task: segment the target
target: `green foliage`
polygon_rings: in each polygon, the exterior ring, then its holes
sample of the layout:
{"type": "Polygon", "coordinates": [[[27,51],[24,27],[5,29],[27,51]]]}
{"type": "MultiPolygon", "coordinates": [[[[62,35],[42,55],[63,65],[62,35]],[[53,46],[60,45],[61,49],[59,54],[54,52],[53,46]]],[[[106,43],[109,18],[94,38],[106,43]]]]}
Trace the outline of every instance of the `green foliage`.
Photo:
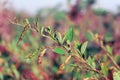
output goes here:
{"type": "Polygon", "coordinates": [[[3,80],[3,75],[4,74],[0,73],[0,79],[3,80]]]}
{"type": "Polygon", "coordinates": [[[94,10],[95,14],[99,15],[103,15],[107,13],[107,11],[101,8],[98,8],[94,10]]]}
{"type": "MultiPolygon", "coordinates": [[[[35,17],[33,16],[27,19],[28,15],[20,15],[18,20],[15,18],[14,20],[10,20],[11,23],[16,25],[17,26],[12,26],[8,24],[7,19],[3,19],[14,16],[14,12],[12,10],[12,15],[6,15],[6,9],[1,11],[4,15],[0,16],[3,21],[2,20],[2,25],[4,30],[0,29],[0,40],[3,39],[0,43],[0,80],[4,80],[4,78],[7,74],[8,77],[14,78],[14,80],[49,80],[110,80],[114,78],[114,80],[120,80],[120,66],[119,48],[118,33],[113,33],[115,32],[119,32],[117,26],[118,26],[118,22],[119,15],[115,15],[105,11],[104,9],[97,9],[94,11],[93,9],[91,10],[92,4],[93,4],[95,0],[76,0],[76,5],[75,3],[72,7],[71,1],[73,0],[67,0],[68,6],[70,8],[69,12],[61,11],[60,8],[61,4],[56,5],[54,8],[49,8],[40,10],[40,14],[39,12],[35,17]],[[106,17],[106,19],[110,18],[110,21],[109,20],[107,24],[104,20],[106,17]],[[21,44],[17,45],[16,45],[17,40],[21,44]],[[65,30],[69,27],[68,31],[64,32],[63,30],[65,30]],[[39,79],[33,79],[33,77],[37,77],[39,79]],[[91,17],[91,12],[92,11],[93,15],[91,17]],[[45,25],[51,25],[49,26],[43,26],[45,25]],[[108,23],[111,22],[111,21],[115,21],[111,23],[108,23]],[[115,16],[115,19],[112,18],[115,16]],[[84,14],[84,10],[86,10],[85,12],[84,14]],[[103,26],[103,28],[100,27],[103,26]],[[10,30],[8,29],[11,28],[10,30]],[[12,31],[12,36],[11,34],[12,31]],[[31,77],[32,79],[29,78],[31,77]]],[[[7,12],[9,11],[8,9],[7,12]]]]}
{"type": "Polygon", "coordinates": [[[96,67],[94,58],[89,57],[88,60],[87,60],[89,65],[93,68],[95,68],[96,67]]]}
{"type": "Polygon", "coordinates": [[[24,30],[22,32],[18,41],[18,45],[20,41],[23,40],[24,37],[26,33],[29,28],[29,26],[27,25],[25,25],[24,30]]]}
{"type": "Polygon", "coordinates": [[[112,31],[108,32],[104,35],[105,41],[113,41],[113,33],[110,32],[112,31]]]}
{"type": "Polygon", "coordinates": [[[83,56],[81,55],[84,55],[87,47],[88,41],[85,42],[81,44],[77,43],[76,44],[76,48],[79,54],[79,55],[83,56]]]}
{"type": "Polygon", "coordinates": [[[52,68],[53,72],[56,73],[59,69],[55,66],[53,67],[52,68]]]}
{"type": "Polygon", "coordinates": [[[85,77],[88,78],[92,77],[94,75],[93,72],[89,72],[87,73],[86,73],[85,77]]]}
{"type": "Polygon", "coordinates": [[[61,11],[60,11],[56,12],[56,14],[54,16],[55,20],[64,20],[65,16],[65,13],[61,11]]]}
{"type": "Polygon", "coordinates": [[[81,45],[81,49],[80,50],[82,54],[85,52],[88,42],[87,40],[86,42],[85,42],[81,45]]]}
{"type": "Polygon", "coordinates": [[[111,55],[113,51],[112,47],[111,47],[107,45],[106,48],[107,52],[108,51],[111,55]]]}
{"type": "Polygon", "coordinates": [[[73,39],[73,28],[69,28],[69,29],[65,35],[65,39],[70,41],[70,43],[73,39]]]}
{"type": "Polygon", "coordinates": [[[18,79],[19,79],[20,76],[19,73],[14,65],[13,66],[12,64],[11,69],[13,72],[17,80],[18,79]]]}
{"type": "Polygon", "coordinates": [[[38,26],[38,22],[39,20],[38,15],[35,20],[35,24],[37,28],[38,26]]]}
{"type": "Polygon", "coordinates": [[[44,30],[44,27],[41,27],[40,30],[41,35],[44,35],[44,32],[43,34],[44,30]]]}
{"type": "Polygon", "coordinates": [[[58,32],[57,34],[58,40],[60,44],[63,44],[63,40],[61,34],[58,32]]]}
{"type": "Polygon", "coordinates": [[[87,31],[89,32],[86,32],[86,39],[89,41],[93,41],[93,37],[94,37],[93,33],[91,31],[87,31]]]}
{"type": "Polygon", "coordinates": [[[102,71],[105,76],[109,75],[108,74],[108,70],[106,66],[102,63],[101,66],[102,71]]]}
{"type": "MultiPolygon", "coordinates": [[[[39,34],[44,37],[48,39],[50,39],[54,41],[54,44],[49,47],[45,45],[43,45],[45,49],[47,48],[52,49],[53,49],[53,52],[59,54],[59,55],[63,55],[65,56],[66,59],[62,60],[65,61],[59,67],[61,68],[56,67],[56,64],[53,68],[52,66],[52,70],[55,74],[56,73],[62,70],[63,71],[71,58],[72,61],[70,62],[74,62],[74,65],[71,66],[75,68],[73,69],[77,71],[76,72],[75,74],[72,74],[78,78],[79,73],[80,71],[84,71],[85,74],[84,77],[94,77],[92,76],[98,77],[98,74],[100,77],[104,77],[106,79],[108,75],[108,69],[109,71],[108,65],[104,65],[106,64],[101,62],[103,61],[99,61],[99,66],[101,69],[96,70],[97,63],[96,65],[97,57],[95,56],[89,56],[93,53],[90,53],[86,52],[86,49],[88,45],[88,41],[92,41],[94,41],[95,38],[97,40],[95,40],[97,44],[101,44],[102,43],[102,39],[100,35],[94,36],[94,34],[90,31],[89,30],[86,34],[87,41],[82,43],[80,43],[74,40],[73,42],[73,38],[74,36],[73,33],[73,29],[71,26],[65,34],[63,33],[62,35],[60,32],[56,31],[53,30],[52,27],[48,26],[46,27],[40,26],[40,32],[39,34]],[[96,75],[92,75],[95,73],[97,73],[96,75]],[[87,72],[89,69],[89,73],[87,72]],[[70,53],[68,54],[65,53],[70,53]],[[65,55],[63,54],[67,54],[65,55]]],[[[26,21],[24,23],[24,29],[20,36],[19,41],[23,40],[24,37],[26,33],[30,28],[31,30],[31,26],[28,20],[26,18],[26,21]]],[[[111,47],[110,46],[106,46],[102,45],[99,46],[106,52],[112,54],[113,51],[111,47]]],[[[41,49],[42,48],[38,48],[31,54],[26,57],[29,59],[31,59],[38,54],[41,49]]],[[[45,51],[41,52],[41,53],[38,57],[38,63],[40,62],[41,65],[42,58],[45,53],[46,49],[45,51]]],[[[36,29],[35,27],[38,27],[38,17],[37,17],[34,22],[35,26],[33,27],[36,29]]],[[[107,54],[107,55],[113,62],[113,63],[118,70],[120,68],[116,67],[117,64],[115,63],[111,57],[111,55],[107,54]]],[[[118,73],[115,73],[114,79],[117,80],[119,78],[118,73]]],[[[16,75],[17,78],[19,76],[15,70],[14,72],[16,75]]],[[[103,57],[99,59],[104,59],[103,57]]],[[[79,79],[81,77],[80,75],[79,79]]],[[[93,46],[92,48],[94,49],[93,46]]],[[[59,65],[58,63],[57,65],[59,65]]]]}
{"type": "Polygon", "coordinates": [[[37,49],[31,54],[26,57],[29,59],[31,59],[38,54],[41,49],[42,48],[39,48],[37,49]]]}
{"type": "Polygon", "coordinates": [[[120,71],[116,72],[114,72],[113,77],[114,75],[113,79],[116,80],[120,80],[120,71]]]}
{"type": "Polygon", "coordinates": [[[66,53],[63,49],[56,47],[56,49],[55,47],[53,51],[58,54],[62,55],[66,53]]]}

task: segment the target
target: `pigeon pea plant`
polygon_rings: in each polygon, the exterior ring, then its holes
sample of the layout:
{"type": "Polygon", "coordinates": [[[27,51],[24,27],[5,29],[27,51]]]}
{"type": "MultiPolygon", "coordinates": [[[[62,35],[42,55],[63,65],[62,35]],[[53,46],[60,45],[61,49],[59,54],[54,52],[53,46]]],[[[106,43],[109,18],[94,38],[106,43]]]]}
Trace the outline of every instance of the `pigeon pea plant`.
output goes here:
{"type": "MultiPolygon", "coordinates": [[[[98,34],[93,34],[92,32],[88,32],[88,37],[91,37],[91,40],[95,41],[103,50],[112,63],[113,64],[109,66],[105,65],[107,63],[105,62],[101,62],[96,60],[95,56],[89,56],[86,51],[87,45],[88,45],[88,41],[86,41],[82,43],[77,40],[75,40],[73,39],[74,35],[74,31],[72,27],[71,26],[65,34],[59,33],[61,32],[55,31],[51,28],[53,27],[39,27],[38,19],[37,17],[33,24],[31,24],[27,18],[26,20],[25,18],[24,23],[18,23],[18,21],[11,21],[12,24],[18,25],[23,27],[23,30],[18,41],[18,46],[20,42],[24,37],[28,30],[33,30],[37,32],[41,36],[45,37],[54,41],[55,45],[50,47],[44,46],[37,49],[31,54],[26,57],[29,59],[31,59],[38,54],[38,63],[41,64],[42,60],[42,58],[45,54],[48,49],[52,49],[53,52],[60,55],[61,56],[66,55],[67,57],[65,61],[61,64],[57,73],[57,74],[61,74],[60,72],[64,70],[67,64],[68,66],[70,61],[71,62],[74,64],[70,64],[70,66],[78,69],[80,71],[78,72],[84,71],[86,75],[89,72],[91,72],[93,80],[112,80],[112,77],[115,80],[119,80],[120,78],[120,68],[112,56],[112,48],[109,46],[103,45],[103,43],[102,36],[98,34]],[[40,55],[39,53],[40,51],[40,55]],[[99,66],[99,70],[98,68],[99,66]],[[41,29],[38,29],[39,28],[41,29]]],[[[85,79],[83,80],[87,80],[89,79],[85,79]]]]}

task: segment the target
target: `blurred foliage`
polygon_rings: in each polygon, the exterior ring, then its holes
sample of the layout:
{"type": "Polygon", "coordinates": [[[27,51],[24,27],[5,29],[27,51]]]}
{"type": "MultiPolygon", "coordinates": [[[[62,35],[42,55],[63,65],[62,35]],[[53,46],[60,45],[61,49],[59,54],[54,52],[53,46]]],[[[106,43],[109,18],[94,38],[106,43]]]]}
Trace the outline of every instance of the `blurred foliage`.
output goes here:
{"type": "Polygon", "coordinates": [[[5,9],[0,9],[0,38],[0,80],[119,80],[120,76],[120,71],[119,73],[120,67],[120,42],[119,37],[120,39],[119,30],[120,30],[119,25],[120,24],[119,20],[120,16],[114,17],[116,15],[109,12],[103,9],[92,9],[92,6],[95,2],[95,0],[76,0],[76,2],[73,6],[71,3],[71,0],[68,0],[68,11],[58,9],[62,6],[59,4],[52,8],[44,8],[39,11],[36,16],[31,16],[22,13],[18,14],[9,10],[5,9]]]}

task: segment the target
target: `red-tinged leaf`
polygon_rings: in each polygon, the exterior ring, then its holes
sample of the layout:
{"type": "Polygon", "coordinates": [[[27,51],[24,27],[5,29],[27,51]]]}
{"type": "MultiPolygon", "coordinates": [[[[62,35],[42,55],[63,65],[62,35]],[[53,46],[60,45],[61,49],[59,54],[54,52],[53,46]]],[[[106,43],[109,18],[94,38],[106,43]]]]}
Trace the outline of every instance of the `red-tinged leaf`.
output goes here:
{"type": "Polygon", "coordinates": [[[29,59],[30,59],[34,57],[34,56],[38,54],[38,52],[42,49],[40,48],[39,48],[36,50],[31,54],[26,57],[29,59]]]}
{"type": "Polygon", "coordinates": [[[47,49],[44,49],[40,54],[38,57],[38,63],[41,64],[42,62],[42,58],[46,52],[47,49]]]}

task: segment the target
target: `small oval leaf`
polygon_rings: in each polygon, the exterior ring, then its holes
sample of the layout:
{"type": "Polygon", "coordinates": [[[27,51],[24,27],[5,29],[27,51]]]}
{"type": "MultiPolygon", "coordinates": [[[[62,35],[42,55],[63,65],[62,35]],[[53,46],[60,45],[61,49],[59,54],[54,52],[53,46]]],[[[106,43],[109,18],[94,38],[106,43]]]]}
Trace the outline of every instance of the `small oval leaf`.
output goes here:
{"type": "Polygon", "coordinates": [[[54,52],[62,55],[63,54],[65,54],[65,51],[63,49],[59,48],[55,47],[57,48],[54,48],[53,52],[54,50],[54,52]]]}
{"type": "Polygon", "coordinates": [[[83,43],[81,47],[81,53],[84,53],[86,49],[88,42],[89,41],[87,41],[83,43]]]}

